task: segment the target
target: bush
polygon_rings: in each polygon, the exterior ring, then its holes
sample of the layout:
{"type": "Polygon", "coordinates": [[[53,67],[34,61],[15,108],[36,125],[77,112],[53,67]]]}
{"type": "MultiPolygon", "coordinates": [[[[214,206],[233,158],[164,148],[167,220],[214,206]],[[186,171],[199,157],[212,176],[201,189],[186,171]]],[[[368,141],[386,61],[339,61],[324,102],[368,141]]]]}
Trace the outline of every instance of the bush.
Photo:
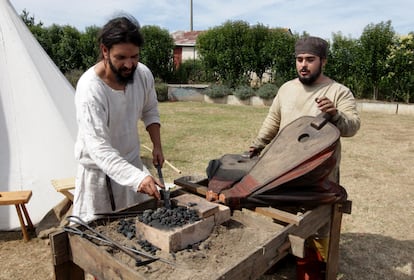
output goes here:
{"type": "Polygon", "coordinates": [[[198,60],[186,60],[182,62],[178,68],[178,69],[174,70],[172,79],[169,81],[173,83],[188,84],[202,83],[208,81],[207,75],[205,72],[200,60],[196,59],[198,60]]]}
{"type": "Polygon", "coordinates": [[[79,79],[84,72],[84,71],[79,69],[76,69],[68,71],[64,74],[66,78],[75,89],[77,84],[77,83],[79,79]]]}
{"type": "Polygon", "coordinates": [[[212,85],[205,90],[205,94],[211,98],[217,98],[224,97],[232,93],[231,89],[228,86],[224,85],[212,85]]]}
{"type": "Polygon", "coordinates": [[[250,87],[245,85],[240,85],[242,86],[239,86],[235,89],[234,94],[237,97],[241,100],[246,100],[248,99],[255,94],[254,90],[250,87]]]}
{"type": "Polygon", "coordinates": [[[157,99],[159,102],[168,101],[168,85],[165,83],[155,83],[155,88],[157,95],[157,99]]]}
{"type": "Polygon", "coordinates": [[[263,84],[256,92],[256,95],[264,99],[271,99],[275,97],[277,93],[278,89],[278,88],[275,84],[269,83],[265,83],[267,84],[263,84]]]}

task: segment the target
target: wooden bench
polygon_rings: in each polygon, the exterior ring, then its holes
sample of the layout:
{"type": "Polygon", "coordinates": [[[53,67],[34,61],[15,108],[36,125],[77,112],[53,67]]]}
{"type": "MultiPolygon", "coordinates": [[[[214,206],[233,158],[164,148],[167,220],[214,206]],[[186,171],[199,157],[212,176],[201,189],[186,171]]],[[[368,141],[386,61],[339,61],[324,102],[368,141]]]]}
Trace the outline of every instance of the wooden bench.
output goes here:
{"type": "Polygon", "coordinates": [[[75,188],[75,177],[70,177],[72,178],[56,179],[52,180],[51,182],[56,191],[60,192],[61,193],[66,196],[69,200],[73,202],[74,196],[70,191],[71,190],[75,188]]]}
{"type": "Polygon", "coordinates": [[[16,209],[19,219],[23,236],[25,241],[29,241],[30,237],[27,230],[26,225],[23,219],[22,210],[29,230],[33,230],[34,228],[31,220],[27,210],[24,204],[28,203],[32,195],[32,190],[26,190],[24,191],[16,191],[0,192],[0,205],[15,205],[16,209]]]}

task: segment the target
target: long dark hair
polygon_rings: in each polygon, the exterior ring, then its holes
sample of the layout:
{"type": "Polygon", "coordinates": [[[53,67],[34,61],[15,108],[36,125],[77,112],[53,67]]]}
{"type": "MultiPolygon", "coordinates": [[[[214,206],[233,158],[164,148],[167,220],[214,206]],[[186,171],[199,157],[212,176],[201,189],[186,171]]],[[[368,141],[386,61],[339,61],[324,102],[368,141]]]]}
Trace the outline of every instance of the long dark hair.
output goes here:
{"type": "Polygon", "coordinates": [[[123,15],[112,19],[107,23],[103,27],[100,31],[98,36],[98,40],[99,44],[103,44],[106,48],[110,49],[113,45],[121,43],[131,43],[141,48],[144,43],[144,39],[140,31],[140,26],[137,20],[131,16],[127,15],[123,15]]]}

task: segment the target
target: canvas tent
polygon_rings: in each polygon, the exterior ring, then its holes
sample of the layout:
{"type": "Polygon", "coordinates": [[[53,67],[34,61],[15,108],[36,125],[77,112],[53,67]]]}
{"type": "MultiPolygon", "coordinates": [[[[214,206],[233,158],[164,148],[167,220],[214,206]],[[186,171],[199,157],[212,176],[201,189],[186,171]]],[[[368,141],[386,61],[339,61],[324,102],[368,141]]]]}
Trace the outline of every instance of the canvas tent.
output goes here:
{"type": "MultiPolygon", "coordinates": [[[[62,74],[31,33],[14,9],[8,0],[0,0],[0,154],[0,191],[32,190],[33,194],[27,208],[33,223],[38,223],[46,214],[50,210],[62,200],[63,196],[55,191],[51,184],[51,180],[75,176],[76,166],[73,149],[77,130],[74,103],[74,89],[62,74]]],[[[0,206],[0,230],[14,229],[20,226],[15,207],[0,206]]]]}

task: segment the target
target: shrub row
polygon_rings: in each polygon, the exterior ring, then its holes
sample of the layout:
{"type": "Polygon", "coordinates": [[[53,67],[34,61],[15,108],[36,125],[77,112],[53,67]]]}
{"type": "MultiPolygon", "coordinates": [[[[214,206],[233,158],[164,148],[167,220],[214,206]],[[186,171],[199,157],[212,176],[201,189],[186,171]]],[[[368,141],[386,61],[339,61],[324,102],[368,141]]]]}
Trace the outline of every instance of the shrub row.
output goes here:
{"type": "Polygon", "coordinates": [[[274,84],[270,83],[266,83],[257,89],[244,85],[239,86],[234,89],[222,84],[217,85],[213,85],[206,89],[205,94],[212,98],[218,98],[233,94],[241,100],[245,100],[253,96],[257,96],[267,100],[275,97],[279,88],[274,84]]]}

